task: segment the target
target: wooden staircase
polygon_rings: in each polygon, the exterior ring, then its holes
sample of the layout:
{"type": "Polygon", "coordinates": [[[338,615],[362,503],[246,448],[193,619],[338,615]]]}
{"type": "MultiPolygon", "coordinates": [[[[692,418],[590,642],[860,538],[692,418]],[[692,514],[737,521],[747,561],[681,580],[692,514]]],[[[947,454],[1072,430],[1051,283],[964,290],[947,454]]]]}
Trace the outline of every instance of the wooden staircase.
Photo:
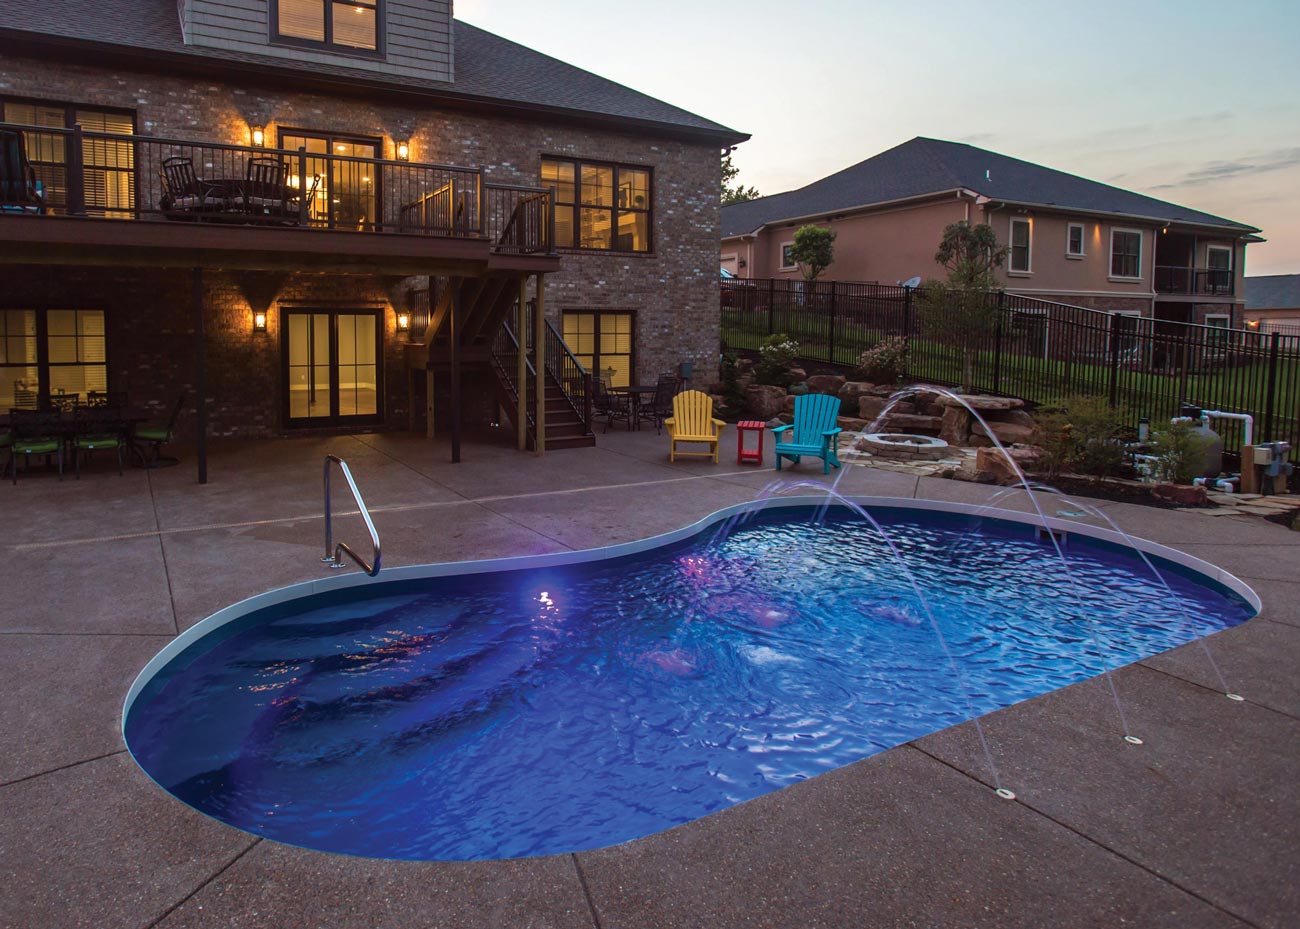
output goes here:
{"type": "MultiPolygon", "coordinates": [[[[518,393],[517,384],[518,344],[510,325],[519,301],[519,278],[511,273],[479,278],[450,278],[430,310],[422,342],[408,345],[407,366],[433,371],[451,365],[452,348],[452,304],[458,288],[461,298],[458,339],[461,365],[466,369],[492,369],[497,401],[514,426],[517,413],[518,393]]],[[[545,391],[545,450],[595,446],[595,439],[590,423],[589,380],[556,331],[547,323],[545,391]]],[[[527,448],[536,450],[535,397],[535,373],[531,354],[527,360],[527,448]]]]}

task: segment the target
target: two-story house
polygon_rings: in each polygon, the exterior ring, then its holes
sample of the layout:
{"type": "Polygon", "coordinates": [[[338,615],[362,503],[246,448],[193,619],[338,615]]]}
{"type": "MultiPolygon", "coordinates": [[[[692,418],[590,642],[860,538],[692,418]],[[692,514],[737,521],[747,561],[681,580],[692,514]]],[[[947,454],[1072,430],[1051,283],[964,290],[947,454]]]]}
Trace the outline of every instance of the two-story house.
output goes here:
{"type": "Polygon", "coordinates": [[[723,208],[722,266],[741,277],[798,279],[801,273],[790,255],[795,229],[810,223],[836,230],[835,261],[824,276],[829,279],[892,283],[943,276],[934,258],[945,225],[961,221],[990,224],[1009,253],[1000,274],[1005,289],[1047,300],[1172,322],[1228,326],[1241,324],[1246,244],[1259,240],[1253,227],[968,145],[924,138],[917,138],[799,189],[723,208]]]}
{"type": "Polygon", "coordinates": [[[611,371],[616,385],[716,359],[719,307],[714,258],[718,233],[719,149],[747,136],[456,20],[448,0],[13,0],[0,27],[0,330],[0,411],[103,391],[127,393],[132,405],[163,413],[188,395],[182,430],[202,444],[207,436],[257,436],[303,429],[377,427],[459,430],[461,420],[512,418],[521,447],[590,443],[589,408],[582,371],[611,371]]]}

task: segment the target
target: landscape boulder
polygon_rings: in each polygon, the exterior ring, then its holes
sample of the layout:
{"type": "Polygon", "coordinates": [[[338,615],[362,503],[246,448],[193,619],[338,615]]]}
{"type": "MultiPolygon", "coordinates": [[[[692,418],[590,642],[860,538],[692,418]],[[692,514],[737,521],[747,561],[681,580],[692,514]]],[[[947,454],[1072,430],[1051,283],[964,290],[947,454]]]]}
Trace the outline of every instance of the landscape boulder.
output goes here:
{"type": "Polygon", "coordinates": [[[1177,504],[1190,506],[1203,505],[1207,502],[1207,490],[1205,486],[1184,485],[1168,483],[1158,483],[1152,489],[1153,495],[1160,499],[1166,500],[1177,504]]]}
{"type": "Polygon", "coordinates": [[[977,422],[971,425],[971,436],[987,436],[990,431],[1003,445],[1014,444],[1027,444],[1032,440],[1034,433],[1033,425],[1023,425],[1009,422],[989,421],[985,430],[985,426],[977,422]]]}
{"type": "Polygon", "coordinates": [[[939,437],[950,445],[957,446],[966,446],[969,440],[972,417],[969,411],[960,406],[946,406],[942,416],[939,437]]]}
{"type": "Polygon", "coordinates": [[[1008,454],[1023,471],[1034,469],[1043,454],[1043,450],[1035,446],[1015,446],[1006,448],[1006,454],[994,448],[979,448],[976,453],[975,468],[976,473],[985,473],[992,476],[992,482],[1007,485],[1019,483],[1019,478],[1008,459],[1008,454]]]}
{"type": "Polygon", "coordinates": [[[751,385],[745,389],[745,407],[747,412],[754,419],[765,421],[772,419],[784,410],[786,399],[786,392],[784,388],[770,385],[751,385]]]}
{"type": "Polygon", "coordinates": [[[847,381],[846,377],[839,375],[820,374],[807,377],[806,381],[809,391],[815,393],[838,395],[839,391],[843,388],[847,381]]]}

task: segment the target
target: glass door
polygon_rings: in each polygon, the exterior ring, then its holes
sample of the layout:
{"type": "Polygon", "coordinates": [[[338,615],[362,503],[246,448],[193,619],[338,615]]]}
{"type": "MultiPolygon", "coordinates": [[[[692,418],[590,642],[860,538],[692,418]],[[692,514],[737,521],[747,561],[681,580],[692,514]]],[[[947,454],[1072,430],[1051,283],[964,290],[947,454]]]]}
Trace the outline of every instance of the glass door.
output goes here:
{"type": "Polygon", "coordinates": [[[284,392],[284,420],[289,427],[367,424],[380,422],[381,365],[382,351],[379,311],[331,310],[284,310],[281,324],[284,392]]]}
{"type": "Polygon", "coordinates": [[[312,223],[333,228],[373,232],[383,224],[379,213],[379,167],[377,163],[381,150],[380,141],[294,131],[280,133],[280,148],[294,151],[307,150],[301,166],[292,155],[288,173],[292,187],[296,182],[310,189],[315,176],[320,178],[310,209],[312,223]]]}

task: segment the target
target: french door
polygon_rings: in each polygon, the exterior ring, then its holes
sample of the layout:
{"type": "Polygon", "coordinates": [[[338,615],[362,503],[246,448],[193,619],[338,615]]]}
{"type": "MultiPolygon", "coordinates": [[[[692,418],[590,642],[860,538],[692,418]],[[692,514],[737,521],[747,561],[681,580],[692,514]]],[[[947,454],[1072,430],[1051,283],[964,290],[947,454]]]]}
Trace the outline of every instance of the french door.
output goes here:
{"type": "Polygon", "coordinates": [[[281,329],[283,381],[283,418],[288,427],[307,427],[374,424],[381,421],[380,406],[382,391],[382,330],[380,310],[332,309],[282,310],[281,329]]]}
{"type": "MultiPolygon", "coordinates": [[[[290,130],[279,133],[281,149],[306,151],[301,185],[309,190],[314,176],[320,176],[320,182],[309,206],[312,224],[358,231],[375,231],[381,227],[378,159],[382,150],[380,140],[290,130]]],[[[300,173],[290,156],[291,185],[300,173]]]]}

